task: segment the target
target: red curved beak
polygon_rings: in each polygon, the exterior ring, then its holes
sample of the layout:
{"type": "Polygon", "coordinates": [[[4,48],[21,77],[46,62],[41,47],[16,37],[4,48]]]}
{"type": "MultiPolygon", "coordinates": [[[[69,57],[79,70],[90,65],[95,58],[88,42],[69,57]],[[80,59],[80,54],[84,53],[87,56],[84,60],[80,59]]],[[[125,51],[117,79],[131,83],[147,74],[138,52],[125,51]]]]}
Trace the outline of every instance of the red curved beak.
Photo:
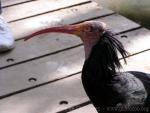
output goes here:
{"type": "Polygon", "coordinates": [[[60,33],[64,33],[76,35],[78,36],[78,35],[80,31],[80,26],[78,25],[64,25],[66,26],[57,27],[53,27],[44,29],[36,32],[28,36],[24,39],[25,41],[28,40],[33,37],[41,34],[48,33],[56,32],[60,33]]]}

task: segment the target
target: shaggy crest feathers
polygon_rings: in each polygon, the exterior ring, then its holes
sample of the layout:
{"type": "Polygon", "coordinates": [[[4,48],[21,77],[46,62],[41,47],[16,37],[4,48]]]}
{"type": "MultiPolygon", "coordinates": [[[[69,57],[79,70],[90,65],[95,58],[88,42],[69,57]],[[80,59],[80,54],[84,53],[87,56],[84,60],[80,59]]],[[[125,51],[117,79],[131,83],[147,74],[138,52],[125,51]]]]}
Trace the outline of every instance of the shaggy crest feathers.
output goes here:
{"type": "Polygon", "coordinates": [[[120,62],[119,59],[117,52],[119,52],[123,58],[126,64],[126,60],[125,58],[127,57],[128,53],[124,48],[124,47],[121,42],[116,39],[114,34],[108,30],[104,32],[102,36],[100,36],[100,40],[98,42],[92,49],[91,53],[89,57],[86,61],[91,61],[96,63],[94,64],[98,64],[98,62],[101,66],[101,68],[103,67],[106,72],[105,68],[106,69],[109,69],[111,72],[116,73],[116,69],[120,69],[122,67],[120,62]]]}

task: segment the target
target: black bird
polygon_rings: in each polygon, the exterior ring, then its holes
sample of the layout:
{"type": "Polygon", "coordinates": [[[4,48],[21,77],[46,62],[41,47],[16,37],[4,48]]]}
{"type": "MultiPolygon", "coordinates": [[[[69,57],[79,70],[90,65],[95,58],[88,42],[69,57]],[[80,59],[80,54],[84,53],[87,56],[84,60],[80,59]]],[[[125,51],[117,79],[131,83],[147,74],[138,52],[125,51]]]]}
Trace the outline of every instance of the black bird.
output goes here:
{"type": "Polygon", "coordinates": [[[81,41],[82,39],[85,50],[85,55],[86,59],[82,70],[82,82],[85,90],[88,96],[95,107],[97,109],[98,113],[122,113],[120,112],[127,113],[144,113],[149,112],[150,104],[150,74],[135,71],[123,72],[120,71],[121,65],[117,52],[119,52],[126,63],[126,59],[124,59],[128,56],[128,52],[125,49],[121,42],[117,40],[116,36],[110,31],[106,28],[106,24],[98,21],[87,21],[82,23],[73,25],[66,25],[59,27],[54,27],[41,30],[34,33],[28,36],[25,40],[27,40],[32,37],[41,34],[45,33],[56,32],[67,33],[75,35],[81,38],[81,41]]]}

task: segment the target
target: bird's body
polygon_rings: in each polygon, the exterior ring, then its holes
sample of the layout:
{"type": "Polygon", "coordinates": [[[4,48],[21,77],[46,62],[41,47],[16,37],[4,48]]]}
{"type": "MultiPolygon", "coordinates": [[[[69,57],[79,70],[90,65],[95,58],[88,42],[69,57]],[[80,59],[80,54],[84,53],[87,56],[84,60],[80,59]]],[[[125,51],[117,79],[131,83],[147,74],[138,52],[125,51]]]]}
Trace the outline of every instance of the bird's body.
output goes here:
{"type": "Polygon", "coordinates": [[[99,113],[105,113],[107,110],[107,113],[111,113],[113,112],[117,113],[123,111],[125,112],[123,113],[129,113],[130,110],[133,113],[146,113],[149,108],[147,107],[149,103],[147,99],[148,95],[148,94],[142,82],[133,75],[131,73],[125,72],[123,73],[118,73],[118,75],[116,74],[111,80],[107,81],[106,82],[102,80],[100,84],[100,79],[99,81],[95,80],[96,81],[91,80],[83,74],[82,79],[85,91],[86,91],[88,96],[99,113]],[[141,108],[140,110],[139,108],[140,106],[141,108]],[[137,108],[135,108],[136,106],[137,108]]]}
{"type": "MultiPolygon", "coordinates": [[[[126,52],[120,49],[122,49],[123,49],[121,43],[120,43],[116,40],[107,40],[107,38],[113,38],[109,32],[108,33],[108,34],[101,39],[92,49],[92,51],[87,60],[85,61],[82,72],[82,80],[84,88],[88,96],[99,113],[103,113],[103,111],[108,113],[115,112],[115,113],[123,111],[127,111],[127,113],[132,110],[132,113],[136,113],[141,112],[139,113],[144,113],[144,106],[150,104],[150,101],[147,100],[148,95],[150,95],[150,75],[145,73],[137,72],[120,72],[118,69],[118,73],[116,68],[119,68],[120,63],[119,60],[118,56],[115,51],[116,47],[110,45],[114,44],[112,43],[118,44],[117,48],[121,50],[119,51],[122,52],[126,52]],[[136,106],[137,108],[141,107],[141,109],[135,109],[136,106]],[[107,36],[110,35],[111,37],[107,36]],[[110,41],[112,42],[107,42],[110,41]]],[[[121,53],[125,55],[127,54],[123,53],[121,53]]]]}
{"type": "Polygon", "coordinates": [[[51,28],[40,31],[30,35],[27,39],[31,38],[33,36],[44,33],[53,32],[61,32],[65,33],[74,34],[80,37],[83,42],[85,49],[85,55],[86,59],[82,70],[82,82],[85,90],[88,96],[95,107],[97,109],[98,113],[122,113],[120,112],[127,113],[145,113],[149,111],[150,105],[150,74],[139,72],[132,71],[128,72],[120,72],[121,64],[117,53],[118,51],[126,62],[125,58],[126,58],[128,54],[126,50],[124,48],[121,42],[116,39],[113,33],[105,29],[105,24],[96,21],[92,21],[90,22],[85,22],[80,24],[58,27],[51,28]]]}

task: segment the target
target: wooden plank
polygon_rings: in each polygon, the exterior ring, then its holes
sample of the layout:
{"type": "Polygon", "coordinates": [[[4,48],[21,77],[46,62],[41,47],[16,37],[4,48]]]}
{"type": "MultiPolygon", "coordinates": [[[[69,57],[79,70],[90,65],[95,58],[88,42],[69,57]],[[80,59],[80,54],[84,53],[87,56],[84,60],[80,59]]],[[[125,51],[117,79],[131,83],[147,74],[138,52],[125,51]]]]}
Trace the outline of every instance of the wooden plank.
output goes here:
{"type": "MultiPolygon", "coordinates": [[[[15,91],[19,89],[25,88],[35,85],[33,84],[28,84],[28,81],[27,80],[31,77],[36,75],[38,77],[41,75],[45,74],[45,72],[48,72],[46,76],[44,77],[48,77],[50,72],[52,72],[53,75],[55,75],[54,79],[58,77],[61,72],[62,74],[62,76],[60,75],[62,77],[68,75],[68,74],[73,74],[74,73],[79,71],[77,70],[76,70],[72,72],[72,70],[69,71],[71,72],[69,73],[68,69],[66,73],[65,70],[68,68],[66,68],[60,67],[63,69],[59,69],[63,71],[60,71],[62,72],[58,71],[59,73],[57,73],[57,69],[58,67],[61,68],[57,65],[59,64],[61,64],[58,60],[54,58],[56,57],[57,59],[57,55],[53,57],[53,55],[50,59],[47,57],[42,59],[45,59],[43,60],[38,60],[38,63],[37,60],[36,60],[32,62],[23,64],[16,66],[13,67],[8,69],[9,68],[1,70],[1,78],[4,78],[0,80],[4,81],[7,80],[7,79],[12,78],[12,75],[15,79],[16,78],[18,79],[12,83],[9,83],[16,86],[19,86],[14,88],[17,88],[15,89],[9,90],[12,88],[4,88],[8,91],[4,92],[2,90],[1,92],[2,94],[6,94],[6,92],[9,93],[10,92],[15,91]],[[50,60],[52,58],[53,59],[52,61],[54,61],[54,59],[56,60],[55,61],[54,63],[51,64],[51,62],[49,66],[48,64],[48,66],[52,67],[53,64],[54,64],[53,73],[50,68],[44,68],[47,69],[42,72],[44,73],[42,73],[36,72],[37,68],[33,69],[29,69],[27,72],[26,68],[32,67],[36,64],[40,65],[42,61],[44,64],[40,66],[44,67],[44,66],[48,67],[45,65],[45,63],[50,61],[52,60],[50,60]],[[28,86],[21,87],[23,86],[18,85],[18,80],[25,81],[25,85],[27,82],[28,86]],[[23,76],[22,76],[17,74],[21,72],[23,72],[22,74],[23,76]],[[27,75],[31,72],[32,74],[31,75],[27,75]],[[33,70],[34,73],[32,73],[32,71],[29,70],[33,70]],[[56,72],[56,74],[53,74],[54,71],[54,73],[56,72]],[[24,79],[24,76],[25,76],[26,79],[24,79]],[[56,63],[55,62],[57,62],[58,62],[58,64],[56,63]],[[49,71],[46,70],[49,69],[49,71]],[[64,71],[65,73],[63,73],[64,71]],[[6,76],[7,74],[7,78],[6,76]],[[24,70],[26,71],[23,71],[24,70]]],[[[13,56],[9,57],[10,56],[8,54],[7,57],[8,57],[7,59],[3,60],[0,61],[4,61],[6,64],[6,60],[11,61],[11,59],[9,59],[9,58],[14,58],[16,62],[18,60],[14,57],[13,56]]],[[[30,52],[28,53],[32,53],[34,49],[38,52],[38,47],[33,47],[31,52],[31,48],[30,50],[29,48],[30,52]]],[[[39,83],[35,83],[37,84],[45,82],[45,80],[48,81],[49,79],[45,78],[47,79],[44,79],[44,81],[41,81],[40,79],[39,83]]],[[[39,44],[42,42],[38,42],[38,40],[31,44],[34,44],[32,45],[39,44]]],[[[28,58],[33,58],[32,55],[35,57],[34,54],[30,54],[28,58]]],[[[4,84],[0,86],[5,86],[5,85],[9,87],[9,85],[8,85],[3,82],[0,83],[4,84]]],[[[83,63],[83,58],[85,57],[81,57],[80,61],[79,62],[83,63]]],[[[75,69],[77,69],[81,70],[82,66],[82,65],[80,66],[76,66],[79,67],[75,69]]],[[[19,58],[23,52],[22,53],[17,55],[17,58],[19,58]]],[[[82,54],[79,55],[82,55],[83,53],[83,49],[80,50],[82,50],[82,54]]],[[[85,17],[87,13],[86,14],[84,11],[83,15],[85,13],[85,17]]],[[[60,57],[58,58],[60,59],[64,57],[60,57]]],[[[64,64],[62,61],[62,65],[64,65],[64,64]]],[[[26,50],[24,53],[26,53],[27,56],[26,50]]],[[[22,51],[24,50],[20,50],[18,51],[22,51]]],[[[73,54],[76,52],[71,53],[73,54]]],[[[10,63],[11,65],[11,62],[7,62],[10,63]]],[[[90,6],[92,6],[91,3],[90,6]]],[[[51,48],[51,46],[48,47],[51,48]]],[[[66,39],[68,40],[67,37],[66,39]]],[[[65,58],[67,57],[66,55],[65,58]]],[[[41,67],[39,67],[39,68],[40,69],[41,67]]],[[[65,43],[64,45],[66,45],[65,43]]],[[[17,47],[19,47],[18,45],[17,47]]],[[[61,60],[59,61],[61,62],[61,60]]],[[[68,67],[70,67],[69,65],[68,67]]],[[[41,72],[41,70],[39,71],[41,72]]],[[[87,7],[86,8],[87,10],[87,7]]],[[[59,48],[59,45],[58,46],[59,48]]],[[[13,54],[13,51],[12,52],[13,54]]]]}
{"type": "Polygon", "coordinates": [[[57,3],[56,0],[36,0],[36,1],[24,3],[25,4],[21,4],[9,7],[4,8],[4,11],[2,15],[4,16],[7,22],[14,21],[16,20],[25,18],[36,15],[43,13],[49,12],[55,10],[56,10],[67,7],[74,5],[80,4],[88,1],[90,0],[75,0],[70,2],[69,0],[57,0],[57,3]]]}
{"type": "Polygon", "coordinates": [[[83,48],[82,46],[77,48],[62,52],[35,60],[25,63],[7,68],[0,70],[0,95],[4,95],[15,91],[31,87],[35,85],[43,83],[49,81],[67,76],[75,73],[81,71],[84,60],[84,55],[83,48]],[[35,78],[38,80],[35,82],[29,82],[30,77],[31,78],[35,78]],[[76,63],[73,63],[74,62],[76,63]]]}
{"type": "MultiPolygon", "coordinates": [[[[43,35],[43,41],[41,40],[37,41],[37,39],[33,41],[31,40],[30,42],[26,43],[25,42],[21,40],[21,41],[16,42],[16,47],[11,53],[7,53],[2,55],[0,55],[1,63],[0,62],[0,67],[2,67],[10,65],[24,61],[33,58],[38,57],[42,55],[48,54],[59,50],[64,49],[68,47],[71,47],[76,45],[81,44],[80,40],[76,38],[70,38],[73,36],[63,35],[58,35],[60,36],[52,35],[43,35]],[[7,59],[11,59],[12,58],[16,60],[12,62],[7,62],[7,59]],[[38,46],[41,45],[43,46],[38,46]],[[34,49],[34,53],[33,51],[34,49]]],[[[100,16],[106,14],[111,13],[113,12],[106,9],[103,9],[97,8],[95,3],[89,3],[89,4],[78,6],[68,9],[62,12],[62,13],[67,14],[66,17],[70,16],[70,18],[68,20],[64,18],[65,21],[64,22],[69,22],[69,23],[82,21],[84,19],[88,19],[93,17],[100,16]],[[79,9],[77,10],[81,12],[80,13],[78,16],[76,13],[76,19],[75,17],[73,9],[79,9]],[[88,7],[89,11],[86,13],[84,12],[88,7]],[[96,15],[90,14],[93,13],[96,12],[96,15]],[[79,15],[83,14],[82,16],[79,15]]],[[[22,27],[24,28],[24,25],[20,26],[21,25],[15,25],[17,26],[13,27],[15,31],[16,31],[19,33],[31,30],[26,28],[25,29],[15,30],[15,28],[22,27]]],[[[49,24],[52,26],[54,25],[53,20],[51,20],[49,24]]],[[[59,25],[60,24],[59,22],[55,23],[55,24],[59,25]]],[[[61,23],[62,25],[63,23],[63,22],[61,23]]],[[[36,25],[36,23],[33,24],[36,25]]],[[[54,14],[55,16],[55,13],[54,14]]],[[[63,19],[63,16],[62,17],[63,19]]],[[[46,23],[45,24],[46,26],[46,23]]]]}
{"type": "MultiPolygon", "coordinates": [[[[9,65],[15,64],[20,62],[22,62],[26,60],[32,59],[36,57],[38,57],[42,55],[49,54],[53,52],[58,51],[58,50],[64,49],[68,47],[74,46],[80,44],[81,44],[80,41],[78,40],[79,39],[73,38],[72,39],[70,38],[70,40],[68,40],[68,38],[62,38],[62,39],[60,37],[63,37],[60,35],[56,37],[55,36],[52,36],[53,38],[51,38],[51,36],[48,35],[43,36],[43,40],[40,40],[38,41],[36,40],[32,42],[32,41],[30,41],[30,44],[26,44],[21,40],[21,41],[17,42],[15,50],[8,54],[7,53],[0,56],[0,59],[1,59],[1,64],[0,64],[0,67],[8,66],[9,65]],[[7,62],[7,60],[12,59],[12,58],[16,60],[11,62],[7,62]],[[50,39],[48,39],[46,37],[49,37],[50,39]],[[39,46],[39,45],[42,45],[42,46],[39,46]],[[64,43],[65,42],[65,44],[64,43]],[[34,50],[34,52],[33,51],[34,50]]],[[[81,6],[80,8],[79,6],[70,9],[71,10],[71,13],[70,13],[72,17],[68,18],[68,20],[66,18],[65,21],[60,24],[75,23],[83,20],[84,19],[92,18],[93,17],[93,13],[97,15],[94,15],[94,16],[103,15],[107,13],[113,13],[111,11],[109,12],[109,10],[102,9],[101,10],[98,8],[96,7],[96,9],[95,9],[96,4],[92,3],[81,6]],[[78,15],[76,14],[77,18],[74,18],[74,14],[72,9],[78,9],[78,8],[82,10],[79,10],[80,11],[80,14],[78,15]],[[87,8],[90,9],[88,12],[88,14],[83,11],[87,10],[87,8]],[[81,13],[85,13],[86,14],[81,16],[81,13]],[[95,12],[97,11],[97,13],[94,13],[95,12]],[[91,9],[90,8],[91,7],[91,9]],[[98,9],[98,11],[97,10],[98,9]]],[[[130,22],[126,19],[125,20],[121,16],[118,15],[118,16],[115,15],[115,16],[112,15],[114,18],[121,18],[122,23],[121,24],[116,24],[116,26],[114,27],[114,31],[115,29],[118,29],[118,32],[121,32],[120,29],[123,29],[124,28],[124,25],[126,23],[126,21],[128,22],[130,22]]],[[[29,30],[32,31],[31,29],[27,29],[26,27],[25,29],[21,29],[21,28],[24,28],[25,26],[23,25],[22,26],[20,24],[15,26],[15,27],[13,27],[16,33],[17,32],[16,34],[22,33],[21,35],[26,32],[25,31],[29,31],[29,30]],[[18,28],[19,30],[17,30],[15,28],[18,28]]],[[[132,26],[131,28],[137,27],[139,25],[133,23],[135,26],[132,26]]],[[[105,21],[107,23],[110,21],[107,18],[105,18],[107,21],[105,21]]],[[[111,28],[113,28],[113,21],[112,24],[110,23],[111,28]]],[[[67,13],[68,10],[66,10],[66,12],[64,12],[64,14],[69,14],[67,13]]],[[[53,24],[53,25],[50,26],[53,26],[54,24],[52,21],[49,24],[53,24]]],[[[59,22],[57,22],[55,24],[59,25],[60,23],[59,22]]],[[[67,15],[67,17],[70,16],[70,15],[67,15]]],[[[35,26],[37,23],[34,23],[35,26]]],[[[110,17],[107,17],[110,18],[110,17]]],[[[46,21],[45,21],[46,24],[46,21]]],[[[66,37],[66,36],[63,36],[66,37]]],[[[132,22],[131,23],[132,24],[132,22]]]]}
{"type": "MultiPolygon", "coordinates": [[[[78,105],[87,101],[88,101],[88,99],[83,89],[82,84],[80,78],[80,74],[78,74],[62,80],[40,87],[21,93],[8,98],[6,98],[0,101],[0,111],[3,113],[10,113],[15,110],[15,113],[53,113],[78,105]],[[64,104],[67,102],[63,102],[65,103],[61,105],[58,104],[62,101],[66,101],[68,102],[68,104],[64,104]]],[[[139,66],[141,67],[139,70],[140,71],[150,72],[150,69],[146,68],[148,66],[149,66],[150,61],[149,59],[150,55],[150,51],[147,51],[147,52],[133,56],[128,59],[129,64],[127,65],[131,66],[126,70],[135,70],[140,67],[139,66]],[[134,63],[139,61],[142,62],[140,66],[139,63],[134,63]],[[143,69],[145,70],[141,69],[143,67],[146,67],[143,69]]],[[[86,111],[90,108],[84,109],[80,108],[79,111],[86,111]]],[[[96,112],[95,111],[92,107],[91,109],[92,113],[96,112]]],[[[75,59],[73,64],[75,64],[78,59],[75,62],[75,59]]],[[[74,56],[78,56],[79,54],[77,55],[73,55],[72,57],[74,56]]],[[[81,113],[79,112],[74,112],[77,113],[81,113]]],[[[66,57],[69,58],[71,58],[70,57],[66,57]]]]}
{"type": "Polygon", "coordinates": [[[93,105],[91,104],[88,105],[75,110],[68,112],[69,113],[97,113],[97,112],[93,105]]]}
{"type": "Polygon", "coordinates": [[[142,29],[138,29],[130,32],[124,33],[120,35],[118,35],[118,38],[122,43],[124,45],[126,50],[131,54],[137,53],[145,50],[150,49],[150,43],[149,45],[150,39],[150,31],[144,28],[140,28],[142,29]]]}
{"type": "Polygon", "coordinates": [[[125,65],[123,60],[121,60],[122,64],[123,64],[123,68],[124,70],[133,71],[133,70],[136,71],[140,71],[150,73],[150,59],[149,61],[150,55],[150,50],[141,54],[136,55],[128,58],[127,61],[128,62],[127,65],[125,65]]]}
{"type": "MultiPolygon", "coordinates": [[[[60,53],[45,57],[25,63],[7,68],[2,70],[0,70],[1,75],[0,78],[0,95],[4,95],[15,91],[23,89],[28,88],[35,85],[40,84],[45,82],[50,81],[70,75],[81,71],[83,65],[84,59],[84,57],[83,46],[81,46],[76,48],[68,50],[69,51],[60,52],[60,53]],[[38,80],[35,82],[31,82],[27,81],[31,78],[35,78],[38,80]],[[8,81],[10,82],[5,82],[8,81]]],[[[140,65],[138,65],[144,67],[149,66],[150,62],[149,58],[150,52],[146,52],[145,54],[143,53],[140,58],[144,57],[143,58],[143,63],[147,62],[146,63],[146,65],[144,64],[146,66],[140,65]]],[[[137,62],[138,62],[138,60],[134,61],[137,62]]]]}
{"type": "MultiPolygon", "coordinates": [[[[34,17],[11,23],[10,22],[10,26],[14,35],[15,38],[18,39],[22,38],[29,34],[38,30],[41,29],[52,26],[56,26],[64,24],[70,24],[86,20],[109,14],[111,14],[114,12],[109,10],[98,6],[97,5],[96,3],[87,3],[89,4],[85,4],[69,8],[49,13],[34,17]]],[[[137,27],[137,24],[136,26],[133,27],[137,27]]]]}
{"type": "Polygon", "coordinates": [[[119,18],[118,18],[118,14],[114,14],[114,15],[107,17],[105,17],[98,19],[97,20],[107,23],[107,24],[109,28],[109,24],[110,26],[111,24],[110,29],[117,33],[120,32],[128,30],[133,29],[140,26],[141,25],[139,25],[132,21],[122,16],[119,16],[119,18]],[[121,26],[119,25],[123,26],[119,28],[119,27],[116,26],[121,26]]]}
{"type": "MultiPolygon", "coordinates": [[[[41,35],[44,37],[40,39],[36,38],[33,39],[28,42],[25,42],[22,40],[16,42],[16,47],[12,52],[3,54],[0,55],[0,68],[1,68],[12,65],[18,63],[28,60],[32,59],[45,55],[52,53],[56,51],[60,51],[60,50],[72,47],[77,45],[82,44],[82,43],[79,38],[76,37],[71,35],[59,34],[59,35],[54,33],[53,34],[41,35]],[[10,59],[14,59],[14,61],[7,61],[10,59]]],[[[126,33],[119,35],[118,38],[123,44],[127,50],[128,51],[132,54],[148,49],[150,49],[150,44],[149,46],[150,38],[150,31],[144,28],[142,28],[140,29],[126,33]]],[[[122,26],[118,26],[121,24],[118,24],[114,29],[122,28],[122,26]]]]}
{"type": "Polygon", "coordinates": [[[2,6],[3,7],[7,7],[8,6],[17,4],[31,1],[33,0],[1,0],[2,6]]]}
{"type": "Polygon", "coordinates": [[[30,91],[19,94],[9,98],[4,99],[0,101],[0,109],[1,113],[12,113],[12,111],[15,113],[56,113],[56,112],[78,104],[79,102],[83,102],[88,100],[88,98],[85,93],[80,79],[80,75],[75,75],[75,76],[50,84],[43,87],[38,88],[30,90],[30,91]],[[58,104],[62,101],[67,101],[68,103],[69,104],[62,103],[62,105],[58,104]]]}
{"type": "Polygon", "coordinates": [[[9,53],[8,52],[0,55],[0,68],[1,68],[12,65],[18,63],[26,61],[32,59],[37,58],[41,56],[46,55],[53,53],[57,51],[61,51],[63,49],[69,48],[76,45],[81,44],[81,42],[79,38],[75,36],[71,35],[62,34],[58,35],[54,33],[54,34],[49,35],[45,35],[45,36],[38,40],[36,38],[28,42],[25,42],[22,40],[16,42],[16,46],[14,50],[9,53]],[[10,59],[15,59],[12,61],[8,59],[10,59]]]}

